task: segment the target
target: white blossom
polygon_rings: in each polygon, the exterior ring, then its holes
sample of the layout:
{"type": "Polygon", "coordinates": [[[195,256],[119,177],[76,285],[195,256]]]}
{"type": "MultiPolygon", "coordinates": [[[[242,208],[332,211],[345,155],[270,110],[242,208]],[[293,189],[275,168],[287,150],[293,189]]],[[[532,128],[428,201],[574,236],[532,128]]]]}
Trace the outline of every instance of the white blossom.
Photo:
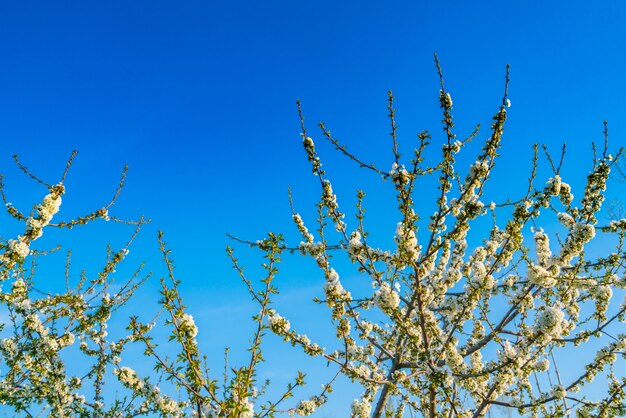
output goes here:
{"type": "Polygon", "coordinates": [[[30,249],[28,243],[24,241],[22,237],[19,237],[18,240],[9,240],[8,242],[9,250],[14,254],[20,259],[26,258],[30,253],[30,249]]]}
{"type": "Polygon", "coordinates": [[[390,313],[399,306],[400,301],[400,297],[398,293],[391,288],[389,284],[385,282],[386,283],[382,283],[379,290],[374,293],[374,299],[377,305],[383,312],[390,313]]]}
{"type": "Polygon", "coordinates": [[[371,408],[372,408],[371,403],[365,400],[361,400],[355,399],[352,404],[351,408],[352,412],[352,418],[370,418],[371,408]]]}

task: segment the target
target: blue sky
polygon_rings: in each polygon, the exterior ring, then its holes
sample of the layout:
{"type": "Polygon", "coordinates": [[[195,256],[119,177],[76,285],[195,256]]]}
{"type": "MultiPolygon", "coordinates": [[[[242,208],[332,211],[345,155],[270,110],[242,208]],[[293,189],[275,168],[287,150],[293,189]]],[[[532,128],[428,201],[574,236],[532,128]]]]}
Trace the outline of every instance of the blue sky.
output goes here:
{"type": "MultiPolygon", "coordinates": [[[[80,152],[67,183],[68,191],[63,208],[68,217],[98,208],[111,195],[123,165],[130,165],[127,186],[112,214],[133,219],[143,214],[154,220],[131,253],[159,270],[155,230],[163,229],[172,248],[192,313],[206,329],[205,344],[219,356],[220,347],[246,341],[244,321],[250,314],[245,293],[225,255],[226,232],[255,240],[270,230],[283,231],[295,239],[286,192],[292,186],[296,205],[309,214],[319,193],[301,148],[295,100],[301,97],[310,131],[321,140],[314,125],[322,120],[348,147],[384,169],[391,164],[386,113],[386,91],[394,90],[400,138],[408,152],[419,130],[430,129],[435,143],[441,138],[437,77],[432,56],[438,52],[454,102],[459,136],[469,132],[476,122],[487,126],[501,100],[505,64],[511,64],[510,110],[499,172],[492,194],[499,197],[511,189],[522,190],[533,142],[545,143],[556,152],[564,141],[569,145],[565,169],[574,184],[588,172],[590,141],[602,141],[602,120],[608,119],[613,147],[622,146],[625,133],[626,3],[612,1],[440,2],[404,1],[319,1],[53,2],[3,2],[0,6],[0,135],[3,144],[0,162],[11,200],[27,208],[45,192],[18,175],[10,160],[14,153],[44,178],[55,181],[72,149],[80,152]]],[[[296,307],[318,292],[320,276],[293,256],[278,284],[296,299],[282,298],[286,310],[298,315],[296,307]]],[[[340,196],[352,207],[356,188],[368,189],[368,178],[334,154],[329,147],[319,147],[340,196]]],[[[96,224],[92,230],[77,232],[82,249],[97,252],[101,242],[123,242],[128,231],[96,224]]],[[[384,215],[384,206],[375,200],[369,203],[373,215],[384,215]]],[[[327,318],[316,320],[299,316],[316,331],[327,318]]],[[[242,261],[252,263],[255,258],[240,247],[242,261]]],[[[380,225],[395,225],[396,219],[384,218],[380,225]]]]}

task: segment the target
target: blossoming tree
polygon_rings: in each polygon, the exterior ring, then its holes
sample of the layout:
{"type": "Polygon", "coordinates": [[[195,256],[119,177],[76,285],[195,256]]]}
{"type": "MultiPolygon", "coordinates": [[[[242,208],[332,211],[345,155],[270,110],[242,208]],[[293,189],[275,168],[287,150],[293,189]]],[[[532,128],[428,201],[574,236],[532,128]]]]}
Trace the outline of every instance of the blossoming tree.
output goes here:
{"type": "Polygon", "coordinates": [[[138,288],[152,274],[142,274],[143,264],[133,273],[128,275],[117,272],[141,228],[148,220],[124,221],[108,214],[123,188],[126,170],[112,199],[102,207],[84,216],[69,220],[57,221],[65,189],[65,180],[76,153],[72,153],[60,181],[52,184],[40,179],[15,158],[16,162],[25,174],[47,189],[47,195],[26,214],[9,202],[0,181],[0,193],[9,215],[23,227],[23,232],[14,238],[0,240],[0,303],[2,316],[0,350],[0,412],[19,416],[104,417],[158,416],[167,417],[223,417],[252,418],[255,413],[271,417],[303,382],[303,375],[295,374],[293,384],[256,407],[251,400],[264,395],[268,385],[256,385],[257,366],[262,362],[261,343],[270,297],[273,293],[271,282],[279,255],[270,251],[264,288],[256,289],[256,284],[246,282],[252,295],[262,307],[261,314],[253,318],[256,325],[249,351],[249,362],[224,372],[221,385],[209,372],[196,340],[198,329],[191,314],[187,312],[179,293],[170,253],[159,232],[159,241],[167,272],[166,277],[161,279],[161,311],[166,317],[160,321],[158,315],[145,324],[137,315],[131,317],[126,331],[123,327],[108,335],[112,315],[124,307],[138,288]],[[36,249],[36,244],[51,227],[70,230],[99,220],[133,226],[128,242],[116,251],[109,247],[101,270],[93,276],[83,270],[77,280],[71,274],[72,252],[67,252],[64,288],[49,291],[36,279],[41,258],[58,249],[44,251],[36,249]],[[152,363],[156,372],[141,374],[127,360],[128,347],[134,344],[143,349],[144,365],[152,363]],[[155,341],[150,332],[156,326],[169,328],[169,337],[155,341]],[[168,345],[168,351],[177,350],[174,358],[163,355],[163,345],[168,345]]]}
{"type": "Polygon", "coordinates": [[[426,131],[418,135],[420,142],[409,161],[400,155],[393,98],[389,93],[392,155],[388,170],[381,169],[351,153],[321,124],[322,136],[340,152],[392,188],[397,224],[385,249],[375,245],[378,238],[365,227],[364,191],[357,192],[355,224],[350,227],[301,114],[303,146],[321,191],[315,230],[294,209],[293,220],[303,242],[289,246],[280,235],[270,233],[266,239],[246,243],[259,249],[265,257],[263,278],[251,280],[229,247],[228,253],[258,309],[244,365],[225,367],[221,382],[211,373],[197,341],[199,330],[183,303],[170,252],[160,233],[159,242],[166,269],[161,292],[162,318],[148,321],[133,315],[123,336],[108,335],[109,319],[127,303],[144,279],[140,268],[115,287],[111,284],[134,239],[146,220],[123,221],[108,214],[124,184],[124,175],[112,199],[95,211],[72,220],[57,221],[73,153],[59,182],[49,183],[37,177],[16,159],[19,168],[48,191],[28,214],[9,203],[2,186],[1,195],[10,216],[24,228],[18,236],[0,240],[0,302],[3,308],[0,350],[0,404],[18,415],[72,417],[185,416],[242,418],[313,415],[327,400],[335,378],[342,374],[362,388],[362,395],[352,403],[351,412],[338,412],[338,416],[367,417],[484,417],[494,405],[534,416],[612,417],[626,413],[626,378],[620,361],[626,349],[626,334],[619,334],[620,323],[626,321],[626,304],[613,296],[626,289],[624,246],[626,219],[599,222],[609,170],[623,152],[610,155],[606,139],[600,150],[594,147],[593,164],[577,200],[558,163],[546,152],[551,176],[540,178],[539,150],[536,146],[527,190],[519,196],[504,196],[501,201],[487,203],[485,193],[501,144],[508,108],[508,68],[504,95],[482,148],[467,170],[459,165],[460,156],[478,136],[478,128],[464,140],[456,139],[452,115],[453,104],[436,61],[441,83],[439,95],[444,136],[440,159],[432,164],[423,158],[431,137],[426,131]],[[47,254],[34,245],[51,228],[69,229],[100,220],[129,224],[132,228],[128,242],[119,249],[110,249],[99,273],[71,278],[68,252],[65,290],[54,293],[38,289],[35,274],[39,259],[47,254]],[[294,328],[272,303],[281,255],[289,250],[313,259],[324,278],[322,304],[327,305],[337,345],[325,348],[294,328]],[[257,382],[263,360],[263,338],[267,329],[307,354],[336,366],[336,374],[315,396],[297,401],[289,400],[305,379],[299,371],[282,391],[257,382]],[[426,218],[416,198],[422,179],[436,179],[435,212],[426,218]],[[139,346],[156,371],[150,375],[130,366],[125,353],[131,347],[139,346]],[[373,290],[348,289],[341,257],[346,258],[373,290]],[[154,336],[154,330],[165,324],[168,334],[162,341],[154,336]],[[580,360],[571,362],[573,351],[580,360]]]}
{"type": "MultiPolygon", "coordinates": [[[[419,134],[420,143],[409,161],[400,157],[392,93],[388,97],[393,159],[387,172],[351,153],[320,123],[322,136],[340,152],[395,190],[397,226],[393,234],[395,247],[379,249],[365,226],[364,192],[358,191],[355,224],[349,226],[301,114],[303,146],[321,191],[314,235],[296,210],[292,217],[303,241],[297,246],[289,245],[274,237],[252,244],[263,251],[292,250],[314,259],[325,279],[323,302],[328,308],[337,339],[336,347],[322,348],[292,326],[289,320],[273,310],[267,320],[273,332],[311,356],[322,358],[363,388],[361,397],[353,401],[351,415],[358,418],[387,416],[482,417],[495,405],[535,416],[552,416],[610,417],[626,413],[624,368],[618,361],[626,350],[626,334],[618,332],[626,318],[626,303],[613,300],[614,291],[625,289],[623,244],[626,220],[599,223],[599,215],[611,167],[622,153],[608,154],[606,129],[603,149],[594,148],[593,165],[578,200],[561,172],[561,165],[546,151],[552,177],[541,180],[538,174],[540,148],[536,146],[527,190],[520,196],[504,196],[500,202],[485,202],[483,195],[501,145],[508,109],[508,67],[504,96],[479,154],[465,173],[456,158],[479,131],[460,141],[454,132],[452,98],[446,87],[436,58],[440,79],[440,104],[443,115],[444,140],[439,161],[429,166],[422,157],[431,137],[426,131],[419,134]],[[343,254],[349,258],[364,280],[372,282],[371,294],[345,289],[335,262],[343,254]],[[425,218],[416,198],[420,180],[434,176],[438,181],[435,213],[425,218]],[[598,242],[604,253],[592,257],[588,248],[598,242]],[[491,227],[470,230],[473,224],[485,225],[486,219],[491,227]],[[561,360],[569,355],[565,374],[561,360]],[[582,360],[571,363],[572,353],[582,360]],[[600,376],[597,387],[590,383],[600,376]]],[[[326,398],[316,396],[296,413],[309,416],[326,398]]]]}

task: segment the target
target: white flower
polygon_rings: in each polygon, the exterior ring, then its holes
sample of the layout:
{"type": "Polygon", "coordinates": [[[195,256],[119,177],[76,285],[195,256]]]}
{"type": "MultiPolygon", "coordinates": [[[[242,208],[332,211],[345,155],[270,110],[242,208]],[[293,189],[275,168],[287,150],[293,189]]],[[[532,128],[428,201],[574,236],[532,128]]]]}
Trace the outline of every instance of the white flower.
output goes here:
{"type": "Polygon", "coordinates": [[[75,341],[75,336],[73,333],[69,332],[69,333],[64,334],[61,338],[59,342],[61,346],[65,347],[73,345],[75,341]]]}
{"type": "Polygon", "coordinates": [[[121,383],[125,384],[128,387],[136,391],[140,391],[144,388],[144,384],[143,380],[139,379],[135,371],[128,367],[124,366],[119,369],[114,370],[114,374],[116,374],[121,383]]]}
{"type": "Polygon", "coordinates": [[[551,274],[548,270],[538,265],[533,264],[528,267],[528,278],[529,282],[545,288],[554,286],[557,282],[555,278],[551,274]]]}
{"type": "Polygon", "coordinates": [[[30,253],[30,249],[27,243],[23,242],[22,238],[18,236],[18,240],[9,240],[8,243],[9,250],[14,254],[18,256],[18,258],[23,259],[27,257],[30,253]]]}
{"type": "Polygon", "coordinates": [[[179,407],[178,402],[172,399],[159,396],[156,401],[157,406],[161,412],[165,413],[168,416],[181,416],[181,412],[179,407]]]}
{"type": "Polygon", "coordinates": [[[298,229],[302,235],[306,240],[307,243],[313,243],[314,239],[314,236],[309,232],[304,223],[300,215],[296,213],[292,217],[298,229]]]}
{"type": "Polygon", "coordinates": [[[550,363],[548,359],[543,359],[537,361],[534,366],[535,370],[539,371],[540,372],[546,371],[549,369],[550,363]]]}
{"type": "Polygon", "coordinates": [[[399,255],[406,254],[411,261],[414,261],[418,259],[421,251],[420,245],[419,247],[415,233],[413,229],[406,230],[405,226],[402,222],[398,222],[396,229],[396,237],[395,239],[398,245],[398,251],[399,255]]]}
{"type": "Polygon", "coordinates": [[[549,237],[542,230],[538,230],[535,234],[534,238],[536,247],[536,251],[537,257],[540,263],[545,263],[550,258],[552,254],[550,248],[549,241],[549,237]]]}
{"type": "Polygon", "coordinates": [[[285,335],[290,329],[290,322],[281,316],[277,313],[271,309],[268,316],[268,322],[272,330],[276,333],[280,335],[285,335]]]}
{"type": "Polygon", "coordinates": [[[560,176],[559,175],[555,175],[554,177],[549,179],[548,182],[549,191],[552,195],[557,196],[559,196],[561,192],[562,181],[560,176]]]}
{"type": "Polygon", "coordinates": [[[254,416],[254,405],[247,397],[243,399],[239,405],[243,407],[243,411],[239,414],[239,418],[253,418],[254,416]]]}
{"type": "Polygon", "coordinates": [[[333,269],[335,268],[331,268],[327,271],[326,275],[328,276],[326,278],[329,283],[333,284],[337,284],[339,281],[339,277],[338,273],[333,269]]]}
{"type": "Polygon", "coordinates": [[[500,357],[507,360],[514,360],[517,356],[517,351],[515,347],[507,340],[505,340],[503,344],[503,346],[502,351],[499,351],[500,357]]]}
{"type": "Polygon", "coordinates": [[[575,221],[573,217],[566,213],[561,212],[557,214],[557,218],[561,224],[568,228],[570,228],[575,225],[575,221]]]}
{"type": "Polygon", "coordinates": [[[298,404],[295,411],[299,416],[307,416],[312,414],[315,412],[317,405],[315,401],[313,400],[303,400],[298,403],[298,404]]]}
{"type": "Polygon", "coordinates": [[[4,351],[10,354],[12,354],[17,350],[17,346],[16,342],[14,338],[4,338],[0,343],[1,346],[4,351]]]}
{"type": "Polygon", "coordinates": [[[350,237],[347,247],[348,254],[353,258],[362,262],[365,260],[365,255],[361,254],[364,247],[365,247],[361,240],[361,235],[359,231],[353,231],[350,237]]]}
{"type": "Polygon", "coordinates": [[[538,313],[535,321],[534,330],[535,332],[542,340],[549,341],[555,338],[559,338],[562,333],[564,322],[564,314],[558,307],[550,306],[544,306],[542,310],[538,313]]]}
{"type": "Polygon", "coordinates": [[[197,326],[196,326],[192,315],[185,313],[181,317],[177,317],[175,322],[179,330],[184,333],[191,338],[196,338],[198,331],[197,326]]]}
{"type": "Polygon", "coordinates": [[[402,185],[407,184],[410,180],[411,177],[409,173],[403,165],[399,165],[394,162],[391,169],[390,174],[395,184],[402,185]]]}
{"type": "Polygon", "coordinates": [[[558,385],[553,386],[551,392],[552,396],[553,396],[557,399],[562,399],[566,397],[567,393],[566,389],[561,385],[557,384],[558,385]]]}
{"type": "Polygon", "coordinates": [[[602,285],[598,284],[598,285],[593,286],[589,289],[589,293],[598,301],[607,302],[612,298],[613,292],[609,285],[602,285]]]}
{"type": "Polygon", "coordinates": [[[62,200],[60,196],[56,196],[52,194],[49,194],[44,197],[42,204],[42,206],[46,208],[52,215],[56,214],[59,210],[62,200]]]}
{"type": "Polygon", "coordinates": [[[606,228],[606,229],[612,232],[616,232],[619,229],[626,229],[626,219],[622,218],[622,219],[610,221],[606,228]]]}
{"type": "Polygon", "coordinates": [[[352,413],[352,418],[369,418],[372,408],[371,403],[365,400],[360,401],[356,398],[351,405],[352,413]]]}
{"type": "Polygon", "coordinates": [[[398,293],[393,290],[388,283],[384,282],[381,286],[379,290],[375,292],[374,296],[374,300],[377,305],[383,312],[390,313],[399,306],[400,300],[398,293]]]}
{"type": "Polygon", "coordinates": [[[105,221],[109,221],[110,219],[108,211],[109,210],[105,207],[104,207],[97,211],[97,215],[101,218],[105,220],[105,221]]]}
{"type": "Polygon", "coordinates": [[[22,298],[26,296],[27,291],[27,287],[26,282],[22,279],[18,279],[13,283],[12,288],[12,294],[17,298],[22,298]]]}

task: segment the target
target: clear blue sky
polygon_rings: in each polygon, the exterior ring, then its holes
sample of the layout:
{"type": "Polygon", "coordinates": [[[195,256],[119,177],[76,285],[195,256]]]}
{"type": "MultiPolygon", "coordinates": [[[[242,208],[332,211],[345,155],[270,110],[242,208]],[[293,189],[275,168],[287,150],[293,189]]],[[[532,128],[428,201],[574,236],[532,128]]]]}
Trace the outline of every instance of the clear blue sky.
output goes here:
{"type": "MultiPolygon", "coordinates": [[[[96,208],[110,196],[124,163],[130,166],[127,188],[112,214],[132,218],[144,213],[154,221],[132,254],[158,266],[154,231],[162,229],[172,247],[192,312],[206,329],[205,343],[219,355],[219,346],[235,344],[240,328],[214,320],[225,317],[246,320],[246,297],[224,253],[227,232],[255,240],[269,230],[286,231],[294,238],[286,192],[292,186],[296,203],[309,213],[318,193],[301,148],[295,100],[301,97],[311,132],[320,119],[354,151],[384,167],[390,166],[386,113],[386,91],[395,91],[400,138],[409,150],[417,132],[428,128],[440,140],[437,78],[432,59],[433,51],[439,53],[454,102],[459,135],[479,121],[486,126],[501,100],[505,64],[511,64],[510,111],[499,175],[505,179],[526,178],[531,144],[540,141],[555,150],[566,140],[569,149],[567,170],[580,177],[586,174],[590,141],[601,141],[602,120],[608,119],[614,148],[623,145],[626,132],[626,3],[614,1],[527,1],[523,2],[411,1],[291,1],[263,1],[3,2],[0,6],[0,135],[3,144],[0,162],[12,201],[29,207],[43,191],[36,191],[11,167],[11,154],[18,153],[30,168],[54,182],[72,148],[80,152],[67,184],[68,190],[63,209],[68,216],[96,208]]],[[[320,147],[338,191],[344,191],[346,204],[353,205],[356,188],[367,188],[366,178],[341,166],[329,147],[320,147]]],[[[300,273],[301,260],[293,257],[280,286],[296,295],[313,296],[321,278],[314,272],[300,273]]],[[[95,228],[95,232],[78,232],[88,239],[104,231],[113,243],[126,237],[119,228],[95,228]]],[[[506,193],[508,183],[500,180],[493,194],[506,193]]]]}

